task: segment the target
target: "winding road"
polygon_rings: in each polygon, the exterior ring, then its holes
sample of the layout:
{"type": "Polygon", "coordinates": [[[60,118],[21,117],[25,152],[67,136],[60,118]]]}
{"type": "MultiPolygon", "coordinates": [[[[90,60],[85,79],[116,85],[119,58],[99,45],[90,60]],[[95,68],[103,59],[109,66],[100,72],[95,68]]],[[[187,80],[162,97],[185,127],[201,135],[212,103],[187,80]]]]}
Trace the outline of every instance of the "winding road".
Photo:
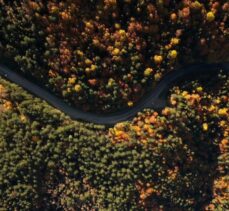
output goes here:
{"type": "Polygon", "coordinates": [[[42,99],[46,101],[53,106],[68,115],[75,120],[81,120],[98,124],[109,125],[113,125],[119,122],[128,120],[135,116],[139,112],[145,108],[161,109],[166,106],[167,100],[167,94],[169,90],[174,83],[181,82],[191,76],[197,76],[204,72],[213,72],[218,71],[223,69],[229,73],[229,63],[223,63],[219,64],[202,64],[192,65],[188,67],[185,67],[175,71],[172,71],[165,76],[158,84],[152,92],[147,95],[137,104],[133,107],[124,110],[109,114],[97,114],[89,112],[85,112],[79,109],[74,108],[70,106],[61,99],[57,97],[43,88],[33,83],[19,74],[11,70],[4,65],[0,65],[0,76],[4,77],[10,81],[15,83],[27,90],[31,93],[42,99]]]}

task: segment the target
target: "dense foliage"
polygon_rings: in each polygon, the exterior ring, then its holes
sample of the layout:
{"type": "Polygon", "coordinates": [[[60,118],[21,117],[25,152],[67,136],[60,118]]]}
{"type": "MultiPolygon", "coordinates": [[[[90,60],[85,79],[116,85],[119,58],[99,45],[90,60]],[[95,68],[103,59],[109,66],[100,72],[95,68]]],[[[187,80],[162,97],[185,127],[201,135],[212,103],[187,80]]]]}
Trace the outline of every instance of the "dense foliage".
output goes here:
{"type": "Polygon", "coordinates": [[[222,74],[208,82],[208,86],[206,86],[207,79],[205,78],[205,86],[198,81],[194,81],[183,88],[175,87],[172,92],[169,101],[170,106],[165,108],[159,113],[154,111],[148,110],[141,113],[130,123],[121,123],[109,131],[114,143],[125,143],[131,147],[138,147],[144,145],[145,150],[138,155],[145,161],[141,171],[145,171],[140,181],[140,196],[143,204],[152,206],[152,199],[157,203],[165,205],[165,210],[198,210],[226,210],[229,208],[227,188],[229,184],[228,181],[228,161],[229,127],[229,100],[228,96],[229,88],[229,77],[222,74]],[[212,203],[208,204],[211,199],[212,203]]]}
{"type": "Polygon", "coordinates": [[[174,87],[169,98],[169,106],[159,112],[148,110],[141,113],[131,122],[120,123],[108,130],[101,126],[73,121],[60,112],[32,96],[16,86],[0,79],[0,204],[0,210],[134,210],[225,210],[229,209],[228,198],[228,164],[229,102],[228,97],[229,77],[222,74],[207,84],[197,80],[182,87],[174,87]]]}
{"type": "Polygon", "coordinates": [[[0,50],[6,57],[11,58],[20,65],[21,70],[28,75],[34,77],[72,104],[87,110],[110,112],[128,106],[134,106],[146,91],[150,89],[169,71],[179,64],[184,62],[188,63],[217,55],[220,59],[228,53],[228,19],[229,3],[225,0],[194,1],[190,0],[177,1],[173,0],[158,0],[154,1],[146,0],[72,0],[64,1],[51,0],[47,1],[27,0],[16,1],[0,0],[0,50]],[[224,46],[224,52],[220,46],[224,46]]]}
{"type": "Polygon", "coordinates": [[[54,210],[59,207],[58,203],[69,208],[72,206],[73,200],[77,200],[76,208],[87,205],[89,189],[86,183],[86,177],[81,169],[83,165],[84,161],[82,148],[88,144],[98,145],[104,142],[104,127],[96,125],[77,122],[72,121],[62,113],[38,99],[34,98],[16,86],[8,83],[0,78],[0,167],[0,210],[54,210]],[[64,196],[60,195],[57,191],[61,191],[64,196]],[[73,187],[74,191],[70,191],[73,187]],[[58,199],[56,203],[53,202],[58,199]],[[71,198],[72,194],[74,198],[71,198]]]}

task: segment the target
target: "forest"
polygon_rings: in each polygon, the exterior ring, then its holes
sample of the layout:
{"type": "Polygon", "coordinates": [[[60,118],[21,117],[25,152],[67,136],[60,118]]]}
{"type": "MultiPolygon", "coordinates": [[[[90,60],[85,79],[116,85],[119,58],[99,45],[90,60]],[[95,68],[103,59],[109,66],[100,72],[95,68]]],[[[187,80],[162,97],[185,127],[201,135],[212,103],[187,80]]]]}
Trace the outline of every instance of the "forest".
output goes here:
{"type": "Polygon", "coordinates": [[[141,112],[132,121],[120,123],[111,128],[99,125],[74,121],[59,111],[29,94],[17,86],[4,80],[0,79],[0,184],[0,209],[6,210],[162,210],[228,210],[228,163],[229,121],[228,114],[229,102],[228,98],[229,86],[229,77],[222,72],[218,76],[210,80],[206,86],[206,80],[197,80],[187,83],[181,87],[177,86],[172,89],[168,100],[170,105],[159,112],[147,109],[141,112]]]}
{"type": "MultiPolygon", "coordinates": [[[[141,111],[132,119],[118,123],[113,126],[101,125],[72,119],[64,113],[5,78],[0,77],[0,211],[7,211],[100,211],[111,210],[117,211],[229,211],[229,167],[229,73],[223,68],[214,75],[209,73],[174,84],[167,95],[167,104],[163,109],[155,110],[147,108],[141,111]]],[[[4,64],[34,83],[48,90],[75,108],[100,114],[106,114],[135,106],[148,93],[169,73],[181,67],[195,63],[220,63],[229,61],[229,4],[227,0],[107,0],[19,0],[0,0],[0,65],[4,64]]]]}
{"type": "Polygon", "coordinates": [[[64,99],[70,104],[86,111],[101,112],[113,112],[120,109],[133,106],[163,78],[167,73],[184,64],[189,64],[195,62],[218,60],[223,61],[229,57],[228,26],[228,12],[229,4],[226,0],[214,1],[216,0],[200,1],[184,0],[180,1],[172,0],[158,0],[154,1],[146,0],[83,0],[76,0],[60,1],[54,0],[44,1],[28,0],[15,1],[0,0],[0,51],[5,57],[18,64],[21,72],[37,81],[64,99]]]}

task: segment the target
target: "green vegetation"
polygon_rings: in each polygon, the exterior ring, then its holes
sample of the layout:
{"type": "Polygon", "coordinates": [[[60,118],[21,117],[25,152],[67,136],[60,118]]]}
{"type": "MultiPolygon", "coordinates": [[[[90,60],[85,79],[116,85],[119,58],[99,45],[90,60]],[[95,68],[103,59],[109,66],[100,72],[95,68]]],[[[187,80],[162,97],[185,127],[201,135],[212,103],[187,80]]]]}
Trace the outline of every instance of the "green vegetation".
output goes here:
{"type": "Polygon", "coordinates": [[[148,110],[141,113],[132,121],[117,124],[114,128],[106,129],[102,126],[73,121],[62,113],[51,107],[44,102],[32,96],[15,85],[0,79],[0,184],[0,210],[7,210],[157,210],[228,210],[228,205],[228,140],[229,135],[228,102],[229,77],[222,74],[207,84],[200,81],[195,81],[182,87],[174,87],[169,98],[169,106],[159,112],[148,110]]]}
{"type": "Polygon", "coordinates": [[[37,79],[71,104],[86,110],[101,112],[111,112],[128,106],[133,107],[146,92],[150,90],[165,74],[181,64],[196,61],[205,61],[209,58],[213,60],[228,58],[228,19],[229,3],[225,0],[194,1],[188,0],[177,1],[173,0],[158,0],[154,1],[144,0],[74,0],[62,1],[52,0],[46,1],[26,0],[16,1],[0,0],[0,52],[18,64],[22,72],[37,79]]]}
{"type": "Polygon", "coordinates": [[[142,168],[139,172],[140,178],[140,198],[145,206],[149,205],[153,209],[159,210],[159,205],[163,205],[163,210],[227,210],[229,206],[227,189],[228,185],[228,172],[229,124],[229,100],[228,96],[229,88],[229,79],[228,75],[221,74],[213,79],[205,78],[201,84],[201,80],[194,81],[183,87],[174,87],[169,98],[169,107],[164,108],[160,113],[151,110],[147,110],[141,113],[130,123],[121,123],[109,131],[114,143],[125,143],[129,148],[136,149],[139,153],[137,157],[144,162],[142,168]],[[211,199],[212,203],[208,204],[211,199]]]}
{"type": "MultiPolygon", "coordinates": [[[[161,111],[145,110],[141,112],[131,121],[120,123],[109,129],[102,125],[75,121],[41,100],[34,97],[19,87],[0,78],[0,211],[61,210],[65,211],[86,210],[118,210],[192,211],[214,211],[229,210],[228,194],[229,178],[228,172],[229,122],[229,76],[222,72],[216,77],[204,76],[185,84],[174,87],[168,97],[168,106],[161,111]]],[[[165,74],[184,64],[202,61],[224,61],[229,59],[228,25],[229,4],[227,0],[184,0],[180,1],[172,0],[51,0],[47,1],[41,0],[0,0],[0,58],[12,64],[16,64],[21,73],[60,96],[69,103],[86,111],[103,112],[110,112],[127,107],[132,107],[161,80],[165,74]]]]}
{"type": "Polygon", "coordinates": [[[88,166],[84,159],[83,147],[92,145],[94,147],[107,142],[103,135],[104,127],[96,125],[77,122],[71,120],[62,113],[51,107],[42,101],[33,97],[15,85],[11,84],[0,78],[0,151],[1,155],[0,160],[0,210],[51,210],[58,207],[58,202],[69,208],[73,205],[75,209],[82,206],[86,206],[90,189],[86,185],[84,170],[85,166],[88,166]],[[64,196],[56,197],[59,195],[58,191],[63,192],[64,196]],[[73,199],[79,201],[76,206],[73,199]],[[71,191],[72,187],[77,194],[71,191]]]}

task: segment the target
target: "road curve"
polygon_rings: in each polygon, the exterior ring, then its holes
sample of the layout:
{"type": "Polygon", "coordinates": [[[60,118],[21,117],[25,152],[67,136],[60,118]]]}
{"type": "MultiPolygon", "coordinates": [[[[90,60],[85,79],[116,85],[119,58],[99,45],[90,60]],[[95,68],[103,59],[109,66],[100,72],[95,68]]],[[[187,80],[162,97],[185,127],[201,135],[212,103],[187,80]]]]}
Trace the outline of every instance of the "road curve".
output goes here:
{"type": "Polygon", "coordinates": [[[215,72],[223,69],[229,72],[229,63],[222,63],[220,64],[200,64],[194,65],[174,71],[172,71],[165,76],[158,84],[152,92],[148,94],[138,103],[134,107],[122,110],[114,113],[108,114],[97,114],[89,112],[85,112],[79,109],[74,108],[70,106],[61,99],[57,97],[43,88],[33,83],[19,74],[11,70],[4,65],[0,65],[0,76],[4,77],[10,81],[15,83],[27,90],[31,93],[42,99],[46,101],[53,106],[68,115],[75,120],[81,120],[98,124],[101,124],[110,126],[122,121],[125,121],[130,119],[143,109],[146,108],[160,109],[166,106],[167,100],[167,95],[168,91],[174,83],[184,80],[188,77],[196,75],[197,76],[204,72],[215,72]]]}

